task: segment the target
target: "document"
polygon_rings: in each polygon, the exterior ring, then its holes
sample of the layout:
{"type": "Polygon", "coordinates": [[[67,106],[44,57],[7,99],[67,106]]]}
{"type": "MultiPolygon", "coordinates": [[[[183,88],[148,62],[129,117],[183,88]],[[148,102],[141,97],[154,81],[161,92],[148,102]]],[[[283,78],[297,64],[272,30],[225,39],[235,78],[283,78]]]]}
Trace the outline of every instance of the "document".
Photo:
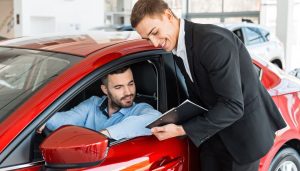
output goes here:
{"type": "Polygon", "coordinates": [[[159,118],[148,125],[145,127],[150,129],[157,126],[161,126],[172,123],[177,124],[181,124],[186,121],[194,117],[202,114],[208,111],[208,110],[199,105],[194,103],[187,99],[177,107],[171,109],[160,116],[159,118]]]}

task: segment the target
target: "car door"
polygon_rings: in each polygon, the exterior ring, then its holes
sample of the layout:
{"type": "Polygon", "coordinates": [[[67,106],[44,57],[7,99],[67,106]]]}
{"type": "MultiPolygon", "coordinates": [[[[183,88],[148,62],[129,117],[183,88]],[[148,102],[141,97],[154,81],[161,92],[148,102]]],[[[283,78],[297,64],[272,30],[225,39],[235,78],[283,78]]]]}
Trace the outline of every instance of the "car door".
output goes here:
{"type": "MultiPolygon", "coordinates": [[[[189,168],[188,148],[189,142],[186,137],[174,138],[162,141],[160,141],[154,136],[144,136],[131,139],[128,139],[117,141],[110,143],[108,153],[104,162],[97,166],[91,168],[87,168],[87,170],[188,170],[189,168]]],[[[144,95],[144,99],[144,100],[141,100],[142,97],[137,96],[137,101],[145,101],[145,96],[146,97],[151,97],[153,93],[146,93],[151,91],[145,89],[149,89],[149,85],[156,81],[150,79],[155,77],[150,74],[150,70],[146,71],[151,65],[156,73],[157,95],[157,108],[162,112],[163,112],[177,105],[179,101],[177,98],[176,78],[174,74],[174,63],[168,54],[164,52],[146,52],[148,53],[139,54],[134,57],[128,57],[126,61],[122,61],[122,65],[131,65],[136,83],[137,90],[137,94],[144,95]],[[142,76],[140,75],[144,72],[146,75],[142,76]],[[144,92],[140,87],[144,87],[144,92]]],[[[120,65],[117,61],[116,64],[112,66],[113,68],[120,65]]],[[[148,99],[147,103],[151,103],[149,99],[148,99]]]]}
{"type": "Polygon", "coordinates": [[[268,60],[270,60],[268,43],[266,41],[264,37],[261,33],[259,29],[255,27],[243,27],[243,29],[245,40],[245,44],[248,50],[252,56],[256,56],[263,57],[268,60]]]}
{"type": "Polygon", "coordinates": [[[271,36],[270,32],[262,28],[259,28],[259,30],[264,38],[265,39],[266,49],[266,54],[267,52],[270,60],[279,59],[281,60],[283,53],[283,49],[278,40],[276,40],[276,37],[272,36],[271,36]]]}

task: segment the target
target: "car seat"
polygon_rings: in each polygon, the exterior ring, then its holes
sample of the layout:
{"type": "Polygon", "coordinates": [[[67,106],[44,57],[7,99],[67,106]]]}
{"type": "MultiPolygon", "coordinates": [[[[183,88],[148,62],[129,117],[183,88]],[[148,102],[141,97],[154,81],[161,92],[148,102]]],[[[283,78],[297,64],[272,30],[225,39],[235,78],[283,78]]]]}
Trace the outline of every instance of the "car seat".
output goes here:
{"type": "Polygon", "coordinates": [[[157,84],[158,86],[157,77],[157,71],[154,64],[149,61],[144,61],[132,65],[130,66],[132,70],[136,86],[136,97],[135,102],[144,102],[149,104],[155,109],[157,109],[157,84]]]}

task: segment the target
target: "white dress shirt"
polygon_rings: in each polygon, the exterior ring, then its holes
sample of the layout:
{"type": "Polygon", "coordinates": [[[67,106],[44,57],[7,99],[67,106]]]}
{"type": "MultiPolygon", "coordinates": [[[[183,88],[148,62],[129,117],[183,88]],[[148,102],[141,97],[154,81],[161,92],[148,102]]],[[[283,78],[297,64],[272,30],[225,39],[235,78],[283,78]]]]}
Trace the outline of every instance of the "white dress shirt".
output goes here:
{"type": "Polygon", "coordinates": [[[187,57],[186,47],[185,42],[185,33],[184,26],[185,22],[184,19],[180,19],[180,26],[179,33],[178,37],[177,48],[173,49],[172,52],[175,55],[179,57],[183,60],[184,66],[191,80],[192,82],[193,80],[193,78],[192,78],[190,69],[187,57]]]}

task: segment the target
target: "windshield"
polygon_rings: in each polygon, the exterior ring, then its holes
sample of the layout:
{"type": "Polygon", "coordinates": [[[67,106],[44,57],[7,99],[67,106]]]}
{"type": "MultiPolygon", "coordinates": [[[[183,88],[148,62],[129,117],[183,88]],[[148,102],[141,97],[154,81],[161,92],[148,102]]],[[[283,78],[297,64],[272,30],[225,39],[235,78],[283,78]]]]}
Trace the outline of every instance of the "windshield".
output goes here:
{"type": "Polygon", "coordinates": [[[50,80],[57,76],[60,72],[66,69],[76,62],[83,58],[70,55],[47,52],[32,50],[21,49],[11,48],[6,48],[0,47],[0,123],[15,109],[23,103],[27,99],[36,91],[50,80]]]}

